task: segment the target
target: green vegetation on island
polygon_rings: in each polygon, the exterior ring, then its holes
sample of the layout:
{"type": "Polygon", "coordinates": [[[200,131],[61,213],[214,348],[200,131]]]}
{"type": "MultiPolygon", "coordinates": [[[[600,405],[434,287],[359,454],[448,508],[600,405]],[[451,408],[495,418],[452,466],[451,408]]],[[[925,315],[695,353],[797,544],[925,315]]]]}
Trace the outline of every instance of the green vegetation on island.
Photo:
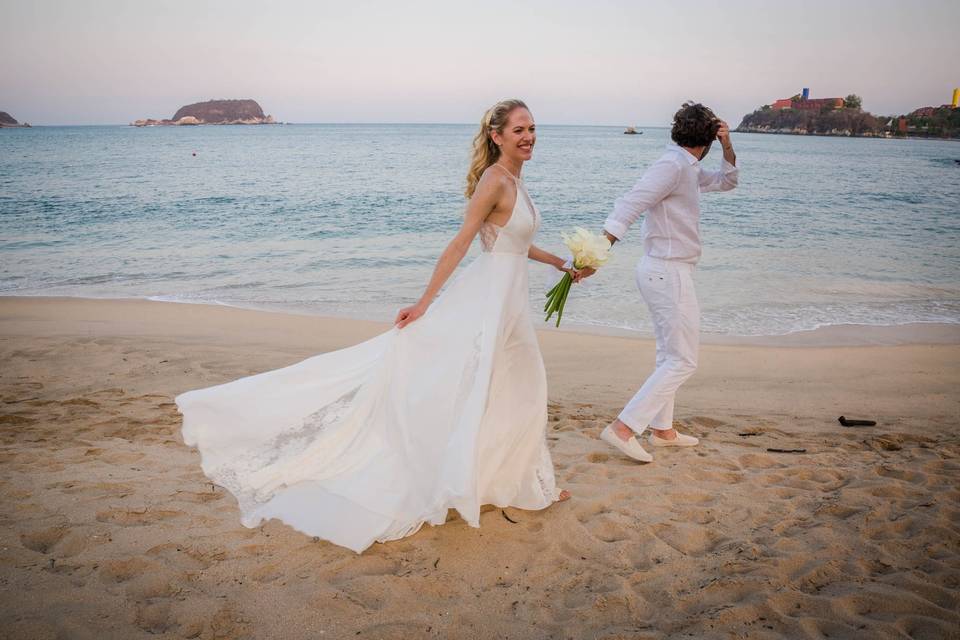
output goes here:
{"type": "Polygon", "coordinates": [[[910,114],[893,119],[898,123],[902,121],[906,130],[902,132],[898,131],[893,135],[902,135],[947,138],[960,138],[960,108],[956,108],[949,105],[938,107],[927,107],[916,110],[910,114]]]}

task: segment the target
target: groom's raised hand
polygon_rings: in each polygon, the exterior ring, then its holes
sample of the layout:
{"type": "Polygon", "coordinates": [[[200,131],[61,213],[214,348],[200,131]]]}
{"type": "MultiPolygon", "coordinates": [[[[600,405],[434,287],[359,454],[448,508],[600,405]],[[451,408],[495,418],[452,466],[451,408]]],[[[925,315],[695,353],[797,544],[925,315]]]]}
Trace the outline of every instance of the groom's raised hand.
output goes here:
{"type": "Polygon", "coordinates": [[[721,120],[717,134],[717,138],[720,142],[722,147],[724,160],[725,160],[732,165],[736,166],[736,155],[731,141],[729,128],[726,122],[721,120]]]}
{"type": "Polygon", "coordinates": [[[720,120],[720,126],[717,132],[717,138],[721,143],[724,149],[730,146],[730,132],[728,124],[724,121],[720,120]]]}

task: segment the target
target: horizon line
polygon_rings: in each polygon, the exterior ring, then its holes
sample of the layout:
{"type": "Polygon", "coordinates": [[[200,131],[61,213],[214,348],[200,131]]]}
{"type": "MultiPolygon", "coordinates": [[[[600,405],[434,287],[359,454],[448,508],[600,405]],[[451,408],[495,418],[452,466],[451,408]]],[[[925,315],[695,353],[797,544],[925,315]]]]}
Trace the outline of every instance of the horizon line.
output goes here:
{"type": "MultiPolygon", "coordinates": [[[[358,125],[377,126],[400,125],[435,126],[475,126],[477,123],[457,122],[361,122],[299,122],[277,121],[271,125],[324,125],[345,126],[358,125]]],[[[538,126],[591,127],[627,127],[657,129],[670,128],[671,124],[653,125],[592,124],[568,123],[538,123],[538,126]]],[[[105,127],[124,126],[139,128],[147,127],[137,127],[131,123],[59,123],[35,124],[25,123],[30,124],[29,128],[48,127],[62,127],[83,126],[94,127],[101,126],[105,127]]],[[[211,123],[203,125],[152,125],[165,127],[176,126],[241,126],[256,127],[265,125],[219,125],[211,123]]],[[[5,127],[8,128],[28,128],[27,127],[5,127]]]]}

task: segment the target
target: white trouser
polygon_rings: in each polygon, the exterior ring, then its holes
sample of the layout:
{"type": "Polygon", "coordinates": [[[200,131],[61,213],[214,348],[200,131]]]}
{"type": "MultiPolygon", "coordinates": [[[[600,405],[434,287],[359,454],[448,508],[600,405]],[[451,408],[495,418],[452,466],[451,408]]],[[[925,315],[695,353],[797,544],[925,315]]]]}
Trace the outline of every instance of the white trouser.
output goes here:
{"type": "Polygon", "coordinates": [[[700,312],[693,281],[694,264],[658,259],[644,256],[637,267],[637,281],[640,292],[650,311],[656,338],[656,368],[618,416],[621,421],[640,435],[647,426],[662,430],[672,428],[675,394],[680,385],[692,375],[697,368],[700,325],[700,312]]]}

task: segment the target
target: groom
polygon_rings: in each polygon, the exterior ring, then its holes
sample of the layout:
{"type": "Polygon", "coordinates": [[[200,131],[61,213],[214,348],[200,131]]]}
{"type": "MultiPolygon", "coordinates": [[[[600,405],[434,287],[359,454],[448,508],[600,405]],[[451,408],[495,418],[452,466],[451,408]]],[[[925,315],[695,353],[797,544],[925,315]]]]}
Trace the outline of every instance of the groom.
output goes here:
{"type": "Polygon", "coordinates": [[[650,462],[653,458],[637,439],[649,425],[652,431],[648,440],[652,447],[697,445],[697,438],[677,432],[673,427],[674,398],[678,388],[696,371],[699,345],[700,312],[693,281],[693,271],[701,254],[699,193],[731,190],[738,185],[738,170],[727,124],[715,116],[710,109],[698,103],[686,103],[675,113],[671,135],[674,143],[643,175],[630,191],[616,201],[613,212],[604,223],[604,233],[612,243],[622,240],[630,226],[646,211],[646,217],[641,227],[645,253],[637,267],[637,283],[652,318],[656,340],[656,368],[614,421],[601,432],[601,439],[637,461],[650,462]],[[719,141],[724,152],[719,171],[708,171],[700,165],[715,139],[719,141]]]}

